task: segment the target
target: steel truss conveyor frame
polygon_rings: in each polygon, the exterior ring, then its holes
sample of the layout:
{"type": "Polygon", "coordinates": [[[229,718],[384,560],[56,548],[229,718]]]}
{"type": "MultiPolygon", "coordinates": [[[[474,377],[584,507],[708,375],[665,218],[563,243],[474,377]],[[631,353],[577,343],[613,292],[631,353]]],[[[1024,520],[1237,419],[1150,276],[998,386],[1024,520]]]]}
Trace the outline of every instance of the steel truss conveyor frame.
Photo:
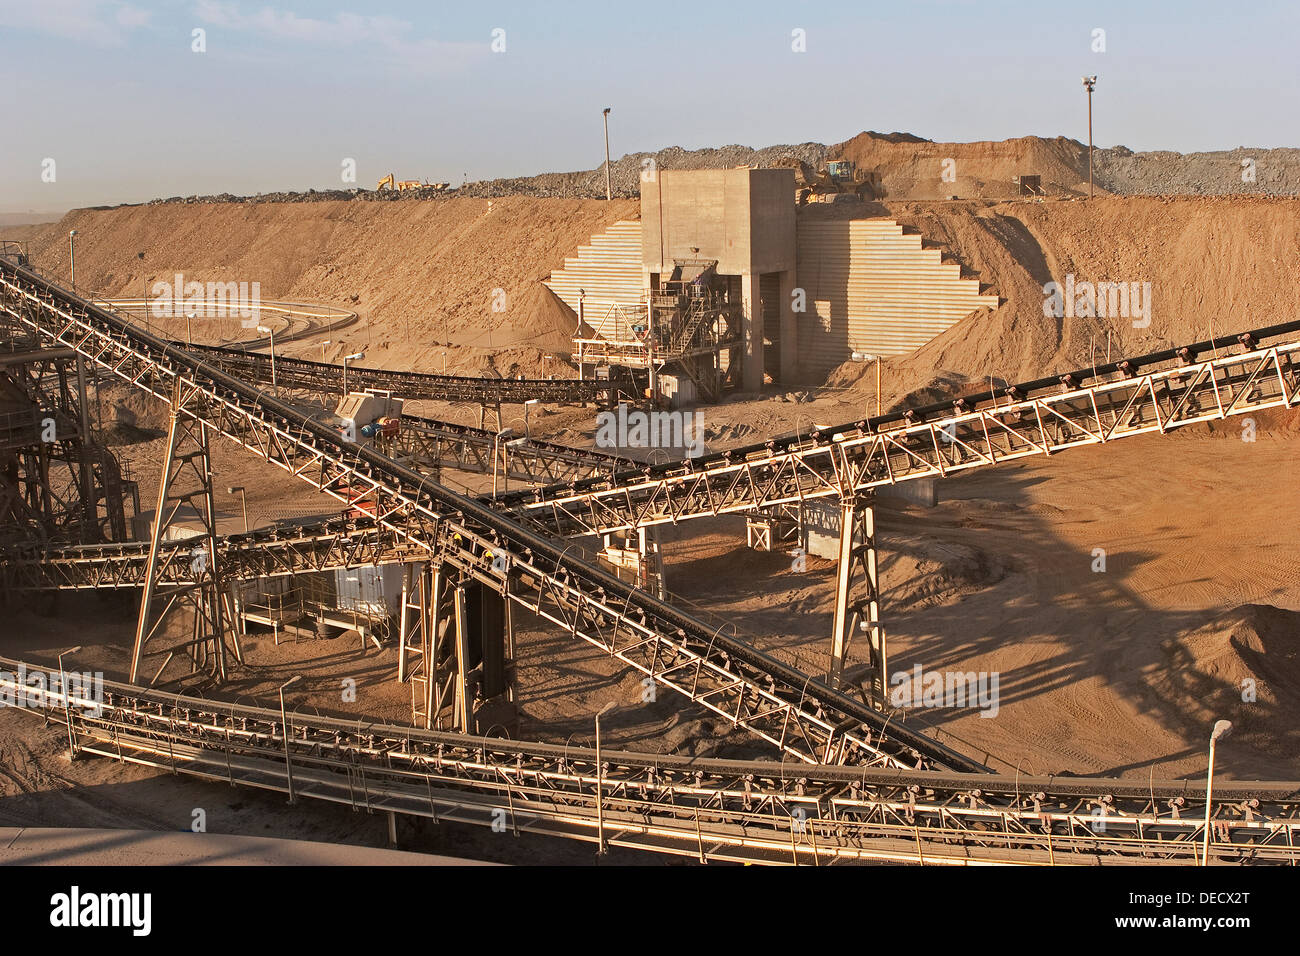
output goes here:
{"type": "Polygon", "coordinates": [[[932,765],[975,772],[988,768],[926,736],[894,725],[882,714],[576,557],[564,543],[522,526],[481,503],[458,494],[368,448],[358,446],[259,389],[138,328],[124,318],[81,299],[30,270],[0,258],[0,307],[48,341],[70,347],[129,383],[168,403],[181,396],[172,413],[192,417],[352,508],[364,501],[373,505],[376,522],[432,560],[491,587],[508,598],[804,762],[914,767],[932,765]]]}
{"type": "MultiPolygon", "coordinates": [[[[361,517],[257,530],[248,533],[225,535],[215,538],[218,557],[230,579],[254,579],[426,559],[427,552],[397,538],[392,531],[361,517]]],[[[0,576],[7,590],[68,590],[137,589],[144,586],[150,541],[42,547],[35,543],[5,550],[0,576]]],[[[158,581],[170,585],[189,585],[198,582],[191,563],[195,541],[183,539],[162,542],[159,547],[158,581]]]]}
{"type": "Polygon", "coordinates": [[[500,440],[495,431],[403,414],[399,434],[379,438],[377,447],[394,460],[416,466],[419,470],[448,468],[485,474],[499,470],[503,476],[535,485],[572,482],[601,474],[611,474],[629,467],[630,459],[603,451],[569,446],[525,436],[517,436],[508,442],[500,440]]]}
{"type": "Polygon", "coordinates": [[[1203,423],[1277,407],[1300,405],[1299,321],[1090,368],[875,419],[867,419],[711,455],[503,495],[499,501],[512,515],[563,536],[602,534],[706,516],[777,509],[816,498],[836,497],[843,501],[907,480],[945,477],[984,466],[1203,423]],[[1227,354],[1228,342],[1243,346],[1238,354],[1227,354]],[[1265,340],[1291,336],[1282,344],[1264,345],[1265,340]]]}
{"type": "MultiPolygon", "coordinates": [[[[633,388],[629,382],[570,379],[495,379],[353,366],[348,367],[349,388],[356,391],[371,389],[389,391],[395,398],[476,403],[482,405],[522,404],[531,398],[547,403],[580,403],[610,401],[620,392],[628,392],[633,388]]],[[[223,372],[262,384],[270,384],[272,379],[270,356],[235,347],[198,345],[170,342],[174,346],[193,352],[223,372]]],[[[340,391],[340,367],[332,364],[276,355],[274,362],[276,384],[283,388],[335,394],[340,391]]]]}
{"type": "MultiPolygon", "coordinates": [[[[1206,832],[1205,789],[1201,780],[1151,781],[1062,776],[968,774],[694,758],[486,738],[290,712],[286,724],[278,710],[163,693],[105,680],[103,701],[92,701],[51,685],[38,695],[16,675],[42,672],[40,666],[0,658],[0,691],[25,699],[23,710],[67,730],[70,751],[156,767],[205,779],[394,814],[580,840],[714,861],[811,864],[864,861],[962,865],[1198,863],[1206,832]]],[[[1218,865],[1300,862],[1300,782],[1220,782],[1214,791],[1208,859],[1218,865]]]]}

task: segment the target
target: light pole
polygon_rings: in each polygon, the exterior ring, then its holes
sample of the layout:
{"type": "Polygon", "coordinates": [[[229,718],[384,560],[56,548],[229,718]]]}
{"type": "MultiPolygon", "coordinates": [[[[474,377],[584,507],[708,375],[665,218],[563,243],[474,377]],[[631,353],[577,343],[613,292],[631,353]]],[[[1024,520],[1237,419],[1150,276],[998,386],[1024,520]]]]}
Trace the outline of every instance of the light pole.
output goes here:
{"type": "Polygon", "coordinates": [[[237,492],[241,498],[244,527],[244,532],[248,533],[250,529],[249,527],[245,488],[242,486],[228,486],[228,494],[235,495],[237,492]]]}
{"type": "Polygon", "coordinates": [[[275,353],[274,344],[274,331],[272,327],[258,325],[255,330],[259,332],[270,336],[270,353],[272,380],[273,391],[278,395],[278,388],[276,378],[275,353]]]}
{"type": "Polygon", "coordinates": [[[511,450],[517,449],[529,442],[529,438],[525,436],[508,440],[503,451],[503,462],[502,477],[503,491],[508,491],[508,456],[511,450]]]}
{"type": "Polygon", "coordinates": [[[1092,120],[1092,96],[1097,80],[1097,75],[1083,77],[1082,82],[1088,94],[1088,101],[1089,159],[1089,198],[1093,197],[1093,143],[1092,120]]]}
{"type": "Polygon", "coordinates": [[[353,361],[360,360],[365,358],[365,352],[359,352],[343,356],[343,394],[345,398],[348,393],[347,388],[347,369],[349,361],[353,361]]]}
{"type": "Polygon", "coordinates": [[[1230,734],[1233,724],[1227,720],[1220,720],[1215,723],[1209,742],[1209,759],[1207,773],[1205,829],[1203,851],[1201,867],[1208,866],[1208,857],[1211,831],[1212,789],[1216,742],[1230,734]]]}
{"type": "Polygon", "coordinates": [[[858,351],[853,351],[851,356],[854,361],[873,361],[875,364],[875,369],[877,400],[877,417],[881,416],[881,356],[858,351]]]}
{"type": "Polygon", "coordinates": [[[289,734],[284,696],[284,690],[301,679],[301,675],[296,675],[280,686],[279,692],[282,721],[282,731],[284,735],[288,798],[290,804],[294,804],[294,795],[289,744],[289,734]]]}
{"type": "Polygon", "coordinates": [[[500,443],[502,439],[507,439],[513,436],[514,432],[512,428],[505,428],[497,432],[494,438],[493,455],[493,500],[495,501],[497,497],[497,480],[500,443]]]}
{"type": "MultiPolygon", "coordinates": [[[[141,275],[145,280],[143,289],[142,304],[142,310],[146,329],[151,329],[150,311],[151,313],[149,293],[150,288],[149,277],[141,275]]],[[[146,254],[142,251],[137,251],[137,259],[143,263],[146,254]]]]}
{"type": "Polygon", "coordinates": [[[536,399],[530,399],[525,401],[524,406],[524,420],[526,437],[531,438],[529,415],[530,408],[540,404],[540,400],[536,399]]]}
{"type": "Polygon", "coordinates": [[[331,340],[327,339],[320,343],[322,350],[322,362],[325,358],[325,353],[326,347],[331,344],[331,340]]]}
{"type": "Polygon", "coordinates": [[[187,346],[192,344],[192,329],[191,325],[192,321],[195,317],[195,313],[191,312],[186,314],[187,324],[187,346]]]}
{"type": "Polygon", "coordinates": [[[598,856],[604,855],[607,850],[604,837],[603,822],[603,807],[602,770],[600,738],[600,731],[601,717],[617,705],[611,701],[604,706],[595,716],[595,741],[597,785],[598,844],[598,856]]]}
{"type": "Polygon", "coordinates": [[[76,291],[75,270],[75,238],[78,234],[76,228],[69,231],[70,255],[70,264],[71,282],[74,292],[76,291]]]}
{"type": "Polygon", "coordinates": [[[608,130],[608,116],[612,108],[604,108],[603,113],[605,145],[605,150],[606,158],[605,162],[606,184],[606,196],[608,202],[612,199],[611,181],[610,158],[608,130]]]}
{"type": "Polygon", "coordinates": [[[68,691],[66,675],[64,671],[63,662],[64,655],[78,652],[83,648],[79,645],[65,650],[58,655],[58,662],[60,677],[60,688],[65,704],[65,715],[69,744],[69,760],[75,759],[75,746],[70,711],[70,697],[68,691]]]}
{"type": "Polygon", "coordinates": [[[442,372],[444,376],[447,374],[447,367],[446,350],[442,350],[441,354],[442,358],[442,372]]]}

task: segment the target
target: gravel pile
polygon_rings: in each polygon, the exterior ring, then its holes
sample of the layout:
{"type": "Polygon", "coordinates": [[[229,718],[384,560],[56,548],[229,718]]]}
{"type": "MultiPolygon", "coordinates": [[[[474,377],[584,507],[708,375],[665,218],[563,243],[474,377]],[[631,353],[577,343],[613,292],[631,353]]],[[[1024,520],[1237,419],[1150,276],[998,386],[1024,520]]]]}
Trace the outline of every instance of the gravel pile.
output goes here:
{"type": "MultiPolygon", "coordinates": [[[[1124,146],[1095,150],[1095,175],[1098,185],[1118,195],[1157,195],[1180,194],[1209,195],[1247,194],[1300,195],[1300,149],[1288,148],[1253,150],[1239,147],[1233,150],[1185,154],[1163,151],[1135,153],[1124,146]],[[1254,180],[1243,180],[1243,160],[1254,160],[1254,180]]],[[[157,199],[150,204],[243,203],[286,203],[349,200],[376,201],[424,200],[447,197],[494,198],[513,196],[571,199],[605,198],[605,179],[603,165],[592,170],[470,182],[458,188],[443,191],[421,188],[402,192],[359,188],[267,193],[244,197],[227,194],[157,199]]],[[[642,172],[652,160],[657,169],[722,169],[745,165],[767,167],[790,164],[797,159],[818,168],[826,161],[831,147],[816,142],[756,149],[739,145],[693,150],[671,147],[659,151],[628,154],[612,163],[611,186],[615,198],[638,198],[642,172]]],[[[1086,157],[1079,175],[1086,180],[1086,157]]]]}
{"type": "Polygon", "coordinates": [[[1167,151],[1134,152],[1122,146],[1094,151],[1095,180],[1104,188],[1119,195],[1218,195],[1241,194],[1300,195],[1300,148],[1257,149],[1237,148],[1231,150],[1183,154],[1167,151]],[[1247,160],[1253,160],[1253,182],[1249,177],[1251,170],[1247,160]]]}
{"type": "MultiPolygon", "coordinates": [[[[541,198],[583,199],[605,197],[605,177],[603,164],[595,170],[563,173],[548,173],[530,177],[477,181],[450,190],[416,189],[403,192],[355,188],[343,190],[309,190],[305,192],[275,192],[243,197],[227,194],[156,199],[149,204],[246,203],[280,203],[347,200],[386,201],[448,197],[495,198],[520,195],[541,198]]],[[[651,159],[657,169],[722,169],[745,165],[768,167],[799,159],[817,166],[825,160],[829,148],[816,142],[796,145],[781,145],[755,149],[739,145],[693,150],[670,147],[659,151],[629,154],[611,163],[611,184],[613,195],[618,198],[638,198],[641,175],[651,159]]]]}
{"type": "MultiPolygon", "coordinates": [[[[630,153],[611,164],[611,192],[616,198],[638,198],[643,169],[649,169],[651,160],[655,169],[725,169],[743,165],[770,167],[798,159],[819,166],[825,159],[829,150],[824,144],[805,143],[797,145],[782,145],[756,149],[739,145],[693,150],[671,147],[655,152],[630,153]]],[[[605,198],[605,178],[603,165],[591,171],[541,175],[533,177],[469,183],[456,191],[456,195],[478,198],[493,198],[510,195],[525,195],[543,198],[605,198]]]]}

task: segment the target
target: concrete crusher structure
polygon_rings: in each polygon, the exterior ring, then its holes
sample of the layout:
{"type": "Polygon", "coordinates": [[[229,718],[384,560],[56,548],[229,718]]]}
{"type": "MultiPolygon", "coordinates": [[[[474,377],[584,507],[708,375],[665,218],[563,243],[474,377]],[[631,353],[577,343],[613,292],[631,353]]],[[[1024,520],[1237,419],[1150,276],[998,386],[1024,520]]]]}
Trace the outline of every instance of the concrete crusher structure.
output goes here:
{"type": "Polygon", "coordinates": [[[823,375],[855,354],[886,357],[911,351],[975,311],[996,307],[999,300],[919,235],[859,204],[856,218],[843,202],[833,208],[797,207],[795,170],[741,168],[725,170],[657,170],[641,183],[641,221],[622,220],[584,246],[547,280],[547,286],[579,316],[573,353],[586,379],[629,369],[640,375],[653,396],[679,404],[714,400],[728,388],[758,391],[766,381],[781,382],[823,375]]]}

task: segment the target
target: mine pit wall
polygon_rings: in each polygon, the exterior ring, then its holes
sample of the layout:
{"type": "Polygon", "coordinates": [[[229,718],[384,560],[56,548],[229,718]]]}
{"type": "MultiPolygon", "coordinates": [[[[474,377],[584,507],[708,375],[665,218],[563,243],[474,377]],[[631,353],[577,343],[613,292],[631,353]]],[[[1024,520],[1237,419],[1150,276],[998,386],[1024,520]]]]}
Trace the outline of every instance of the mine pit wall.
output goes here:
{"type": "MultiPolygon", "coordinates": [[[[506,343],[504,325],[529,336],[554,336],[554,349],[567,351],[577,314],[545,286],[546,276],[620,220],[638,228],[639,203],[513,198],[348,204],[348,202],[127,206],[76,210],[57,223],[41,227],[29,244],[36,267],[66,277],[69,228],[78,228],[77,281],[107,294],[139,295],[147,282],[179,271],[196,281],[261,280],[262,297],[345,304],[363,316],[356,343],[370,339],[367,363],[441,371],[440,341],[478,334],[493,323],[493,346],[506,343]],[[509,294],[509,310],[503,318],[489,313],[490,292],[497,285],[509,294]]],[[[980,309],[889,365],[885,387],[919,388],[928,385],[936,369],[977,380],[1031,378],[1088,364],[1091,344],[1104,353],[1108,332],[1114,354],[1136,354],[1300,314],[1300,199],[1267,197],[1107,197],[1091,201],[889,201],[845,209],[799,211],[797,229],[804,234],[831,213],[837,220],[895,222],[927,243],[940,244],[953,268],[958,263],[1002,303],[994,310],[980,309]],[[1130,321],[1043,316],[1043,284],[1072,274],[1080,281],[1151,281],[1154,305],[1151,325],[1140,329],[1130,321]]],[[[795,322],[802,355],[809,359],[808,335],[817,348],[834,341],[835,298],[813,299],[804,314],[782,315],[780,322],[795,322]],[[819,323],[816,301],[830,302],[832,340],[818,340],[808,327],[819,323]]],[[[810,252],[800,248],[800,287],[825,289],[827,278],[809,270],[810,252]]],[[[850,337],[834,352],[871,351],[850,337]]],[[[641,264],[632,251],[628,260],[638,287],[642,284],[641,264]]],[[[619,245],[634,251],[645,242],[640,235],[619,245]]]]}

